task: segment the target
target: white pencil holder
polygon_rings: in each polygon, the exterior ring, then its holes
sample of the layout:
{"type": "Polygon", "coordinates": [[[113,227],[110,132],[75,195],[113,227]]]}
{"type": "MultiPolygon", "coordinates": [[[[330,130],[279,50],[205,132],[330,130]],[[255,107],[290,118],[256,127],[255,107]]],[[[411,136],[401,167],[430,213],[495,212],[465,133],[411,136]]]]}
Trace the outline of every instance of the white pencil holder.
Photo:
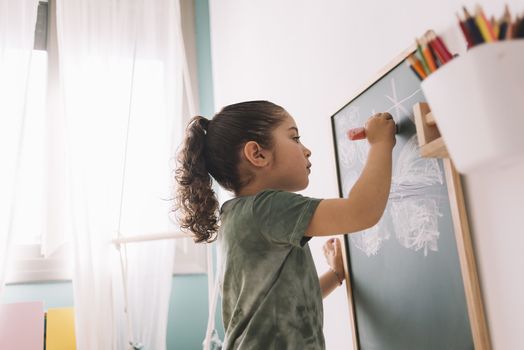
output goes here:
{"type": "Polygon", "coordinates": [[[451,157],[460,173],[469,173],[475,170],[511,164],[518,158],[524,158],[524,40],[510,40],[480,45],[471,49],[465,54],[452,60],[427,77],[421,85],[423,91],[451,157]]]}

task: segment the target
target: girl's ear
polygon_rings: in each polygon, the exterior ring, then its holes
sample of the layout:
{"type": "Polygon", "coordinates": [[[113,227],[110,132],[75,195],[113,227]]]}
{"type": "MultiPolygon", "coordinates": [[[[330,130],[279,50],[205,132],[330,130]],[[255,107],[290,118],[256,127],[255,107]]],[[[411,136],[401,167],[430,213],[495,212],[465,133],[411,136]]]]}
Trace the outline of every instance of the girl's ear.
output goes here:
{"type": "Polygon", "coordinates": [[[264,167],[269,164],[270,158],[270,152],[262,148],[257,142],[253,141],[249,141],[244,145],[243,150],[243,154],[249,163],[256,167],[264,167]]]}

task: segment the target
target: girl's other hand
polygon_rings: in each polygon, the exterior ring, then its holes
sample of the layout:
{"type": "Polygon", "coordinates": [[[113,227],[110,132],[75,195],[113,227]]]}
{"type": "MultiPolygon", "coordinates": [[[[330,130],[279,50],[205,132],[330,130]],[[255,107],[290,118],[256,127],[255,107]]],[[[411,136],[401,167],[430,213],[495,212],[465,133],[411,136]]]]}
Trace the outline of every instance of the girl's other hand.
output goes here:
{"type": "Polygon", "coordinates": [[[339,275],[343,280],[344,272],[344,268],[343,264],[341,243],[338,238],[330,238],[323,246],[323,252],[326,258],[328,265],[339,274],[339,275]]]}
{"type": "Polygon", "coordinates": [[[365,127],[366,129],[366,136],[368,141],[371,145],[381,143],[387,144],[393,146],[395,145],[396,141],[395,135],[396,129],[395,123],[390,113],[378,113],[368,119],[365,127]]]}

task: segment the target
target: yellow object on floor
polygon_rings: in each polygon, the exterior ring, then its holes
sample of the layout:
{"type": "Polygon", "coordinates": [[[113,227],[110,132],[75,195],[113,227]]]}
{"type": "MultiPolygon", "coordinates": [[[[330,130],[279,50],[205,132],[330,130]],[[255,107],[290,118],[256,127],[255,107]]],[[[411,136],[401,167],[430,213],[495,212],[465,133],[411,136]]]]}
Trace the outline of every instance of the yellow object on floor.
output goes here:
{"type": "Polygon", "coordinates": [[[74,308],[52,308],[47,310],[46,327],[46,350],[76,350],[76,345],[74,323],[74,308]]]}

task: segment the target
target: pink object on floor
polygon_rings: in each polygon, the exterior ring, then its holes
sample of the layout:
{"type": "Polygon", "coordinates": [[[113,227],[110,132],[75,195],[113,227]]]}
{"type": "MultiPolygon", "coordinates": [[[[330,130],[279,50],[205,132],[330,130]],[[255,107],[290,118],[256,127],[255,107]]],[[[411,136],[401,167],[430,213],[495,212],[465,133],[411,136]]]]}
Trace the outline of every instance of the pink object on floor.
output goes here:
{"type": "Polygon", "coordinates": [[[44,317],[43,302],[23,302],[25,303],[0,304],[0,349],[19,350],[40,350],[44,349],[44,317]]]}

